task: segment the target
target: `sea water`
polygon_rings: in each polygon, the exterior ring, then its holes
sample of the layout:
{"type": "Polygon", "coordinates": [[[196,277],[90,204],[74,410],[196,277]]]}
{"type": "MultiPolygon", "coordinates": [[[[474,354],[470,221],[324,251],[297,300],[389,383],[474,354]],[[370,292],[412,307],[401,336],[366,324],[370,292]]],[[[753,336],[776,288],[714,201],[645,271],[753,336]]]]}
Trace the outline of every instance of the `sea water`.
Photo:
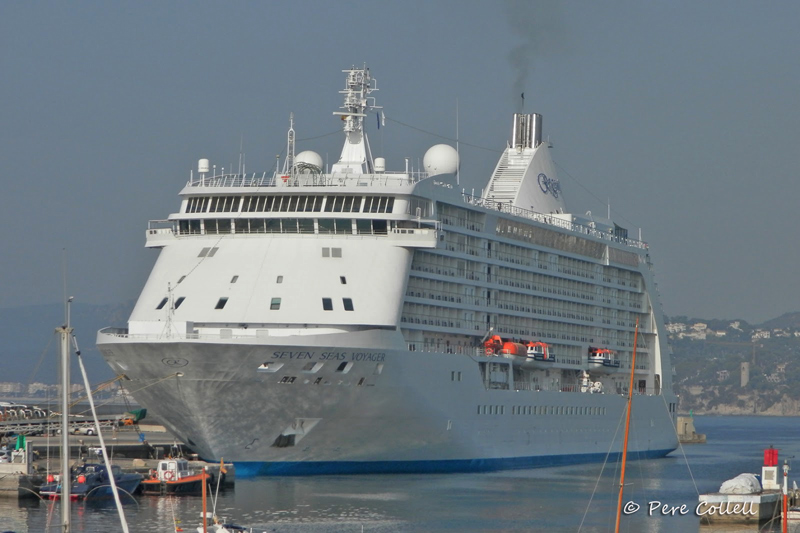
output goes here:
{"type": "MultiPolygon", "coordinates": [[[[377,475],[288,477],[237,479],[235,489],[219,493],[215,513],[259,532],[361,533],[430,532],[605,532],[614,530],[619,484],[619,464],[611,463],[472,474],[377,475]]],[[[679,533],[702,531],[710,533],[758,531],[756,527],[702,527],[696,512],[698,493],[715,492],[722,482],[744,472],[760,473],[764,449],[772,445],[779,450],[779,461],[800,457],[800,419],[788,417],[702,417],[695,417],[696,431],[707,434],[708,444],[685,445],[665,459],[628,461],[623,499],[628,513],[623,515],[621,531],[679,533]]],[[[130,533],[175,532],[175,525],[193,533],[199,524],[202,502],[199,496],[164,497],[139,496],[124,507],[130,533]]],[[[0,500],[0,531],[42,533],[59,531],[60,511],[58,502],[0,500]]],[[[121,531],[116,509],[110,502],[99,504],[73,503],[72,532],[95,533],[121,531]]],[[[800,479],[800,461],[796,472],[790,470],[789,479],[800,479]]],[[[781,531],[779,522],[760,530],[781,531]]],[[[800,531],[800,525],[791,524],[788,531],[800,531]]]]}

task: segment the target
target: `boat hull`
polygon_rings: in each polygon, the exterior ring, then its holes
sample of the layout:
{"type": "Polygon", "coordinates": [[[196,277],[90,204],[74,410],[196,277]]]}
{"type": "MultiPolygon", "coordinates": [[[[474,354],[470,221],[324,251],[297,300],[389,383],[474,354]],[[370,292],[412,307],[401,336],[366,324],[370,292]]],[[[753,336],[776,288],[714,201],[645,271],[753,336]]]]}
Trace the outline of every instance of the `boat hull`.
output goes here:
{"type": "MultiPolygon", "coordinates": [[[[112,368],[134,380],[134,396],[144,406],[156,413],[167,427],[207,461],[232,460],[241,475],[288,475],[387,472],[460,472],[523,468],[597,461],[621,452],[622,440],[614,431],[627,403],[622,395],[486,388],[476,358],[465,354],[420,352],[400,349],[394,332],[371,332],[362,335],[318,335],[311,344],[307,336],[227,341],[181,340],[148,342],[100,332],[97,344],[112,368]],[[382,350],[363,346],[385,346],[382,350]]],[[[634,395],[630,457],[661,457],[678,447],[672,419],[663,396],[634,395]]]]}
{"type": "MultiPolygon", "coordinates": [[[[142,483],[142,488],[144,493],[151,494],[199,494],[202,492],[202,480],[201,475],[191,476],[191,477],[175,481],[145,480],[142,483]]],[[[213,485],[213,479],[207,476],[206,481],[208,485],[213,485]]]]}

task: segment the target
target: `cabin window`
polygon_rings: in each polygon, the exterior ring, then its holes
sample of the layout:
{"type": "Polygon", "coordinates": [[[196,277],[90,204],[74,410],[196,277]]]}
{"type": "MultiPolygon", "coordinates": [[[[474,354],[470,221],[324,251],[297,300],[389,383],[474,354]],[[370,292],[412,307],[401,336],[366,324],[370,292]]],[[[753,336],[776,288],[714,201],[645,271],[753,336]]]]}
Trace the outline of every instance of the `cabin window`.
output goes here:
{"type": "Polygon", "coordinates": [[[343,304],[345,311],[354,311],[354,309],[353,302],[351,298],[343,298],[343,304]]]}
{"type": "Polygon", "coordinates": [[[270,310],[279,310],[281,305],[281,298],[272,298],[270,306],[270,310]]]}
{"type": "Polygon", "coordinates": [[[358,211],[360,207],[360,196],[356,202],[357,197],[351,196],[346,196],[344,199],[343,211],[347,212],[351,212],[358,211]]]}
{"type": "Polygon", "coordinates": [[[299,218],[298,221],[298,226],[300,234],[314,234],[314,220],[310,218],[299,218]]]}
{"type": "Polygon", "coordinates": [[[340,276],[340,280],[341,284],[347,284],[346,277],[344,276],[340,276]]]}
{"type": "Polygon", "coordinates": [[[215,309],[223,309],[227,303],[228,299],[227,297],[223,297],[218,300],[218,301],[215,307],[215,309]]]}
{"type": "Polygon", "coordinates": [[[341,258],[342,256],[342,249],[340,248],[331,248],[331,257],[336,258],[341,258]]]}
{"type": "Polygon", "coordinates": [[[282,275],[278,275],[280,276],[277,276],[276,283],[280,284],[281,282],[282,284],[284,277],[282,275]]]}
{"type": "Polygon", "coordinates": [[[237,282],[239,277],[238,275],[234,275],[231,279],[230,283],[232,284],[237,282]]]}
{"type": "Polygon", "coordinates": [[[299,233],[298,226],[298,219],[294,218],[288,218],[282,220],[282,233],[299,233]]]}
{"type": "Polygon", "coordinates": [[[310,362],[305,365],[304,366],[302,370],[304,372],[311,373],[315,373],[321,369],[324,364],[325,363],[319,362],[310,362]]]}
{"type": "Polygon", "coordinates": [[[265,219],[246,219],[249,227],[248,232],[253,233],[262,233],[266,232],[265,219]]]}
{"type": "Polygon", "coordinates": [[[273,373],[278,371],[285,363],[268,362],[264,362],[262,365],[257,368],[257,371],[262,372],[268,372],[273,373]]]}
{"type": "Polygon", "coordinates": [[[328,234],[335,233],[335,219],[324,219],[320,218],[322,219],[318,219],[318,233],[323,234],[328,234]]]}
{"type": "Polygon", "coordinates": [[[163,308],[166,304],[168,300],[168,298],[166,297],[161,300],[161,302],[157,305],[156,309],[159,310],[163,308]]]}
{"type": "Polygon", "coordinates": [[[236,218],[234,222],[235,233],[250,233],[249,224],[249,219],[243,218],[236,218]]]}
{"type": "Polygon", "coordinates": [[[385,220],[373,220],[372,223],[373,229],[375,234],[387,234],[388,222],[385,220]]]}
{"type": "Polygon", "coordinates": [[[323,247],[322,250],[322,257],[330,257],[330,248],[326,247],[323,247]]]}
{"type": "Polygon", "coordinates": [[[322,300],[323,310],[328,311],[332,311],[333,309],[332,299],[330,298],[322,298],[322,300]]]}
{"type": "Polygon", "coordinates": [[[372,234],[372,227],[371,220],[358,219],[356,220],[357,234],[372,234]]]}

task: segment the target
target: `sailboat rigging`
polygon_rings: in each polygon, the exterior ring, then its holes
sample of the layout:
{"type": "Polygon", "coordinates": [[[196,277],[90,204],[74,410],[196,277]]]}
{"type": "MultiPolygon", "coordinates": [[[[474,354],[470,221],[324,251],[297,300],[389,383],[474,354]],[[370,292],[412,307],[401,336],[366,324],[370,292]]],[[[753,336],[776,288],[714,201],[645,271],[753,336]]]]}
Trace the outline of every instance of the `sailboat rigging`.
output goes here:
{"type": "Polygon", "coordinates": [[[631,364],[630,381],[628,393],[626,421],[623,446],[618,502],[616,517],[615,533],[619,533],[621,516],[625,474],[627,458],[628,441],[630,425],[632,402],[634,382],[635,363],[639,322],[637,317],[634,334],[634,342],[632,354],[631,364]]]}

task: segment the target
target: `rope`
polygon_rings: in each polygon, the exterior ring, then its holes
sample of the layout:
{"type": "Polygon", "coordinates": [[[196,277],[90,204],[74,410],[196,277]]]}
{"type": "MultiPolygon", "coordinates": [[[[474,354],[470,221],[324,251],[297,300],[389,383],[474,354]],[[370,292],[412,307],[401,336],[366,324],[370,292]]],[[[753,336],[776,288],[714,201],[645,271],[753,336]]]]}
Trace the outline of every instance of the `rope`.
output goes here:
{"type": "MultiPolygon", "coordinates": [[[[152,383],[138,389],[131,391],[127,392],[132,395],[136,392],[143,390],[149,387],[157,384],[168,379],[175,377],[180,373],[176,371],[176,373],[168,375],[164,377],[158,379],[152,383]]],[[[100,407],[109,403],[114,400],[112,398],[103,403],[97,405],[96,407],[100,407]]],[[[85,410],[78,414],[85,414],[89,410],[85,410]]]]}
{"type": "Polygon", "coordinates": [[[313,140],[317,139],[322,138],[336,134],[341,133],[342,129],[337,129],[337,130],[324,134],[316,136],[303,138],[301,139],[296,139],[295,142],[300,142],[313,140]]]}
{"type": "MultiPolygon", "coordinates": [[[[606,204],[607,206],[607,201],[605,201],[596,196],[592,191],[585,186],[576,178],[569,173],[564,167],[557,163],[558,162],[553,161],[554,165],[558,168],[559,172],[564,174],[570,178],[570,179],[601,204],[606,204]]],[[[638,225],[628,219],[623,215],[615,208],[615,213],[619,213],[618,215],[621,219],[626,221],[630,225],[634,227],[638,227],[638,225]]]]}
{"type": "MultiPolygon", "coordinates": [[[[686,456],[684,448],[681,443],[679,435],[672,416],[668,416],[673,427],[674,432],[678,441],[678,447],[681,452],[688,471],[696,492],[699,498],[700,493],[694,477],[689,464],[688,459],[686,456]]],[[[661,396],[668,414],[669,412],[669,407],[663,394],[661,396]]]]}
{"type": "Polygon", "coordinates": [[[47,344],[47,345],[41,354],[39,359],[30,376],[28,380],[28,386],[32,383],[43,361],[45,356],[49,349],[52,343],[55,332],[54,332],[47,344]]]}
{"type": "Polygon", "coordinates": [[[624,409],[622,415],[619,420],[618,425],[612,438],[606,455],[596,482],[579,525],[578,532],[580,532],[582,528],[594,497],[607,464],[615,441],[623,421],[626,412],[624,409]]]}
{"type": "Polygon", "coordinates": [[[427,134],[435,137],[453,142],[456,142],[460,145],[462,145],[499,154],[504,151],[485,147],[465,142],[461,140],[434,133],[387,117],[386,120],[390,121],[402,126],[427,134]]]}

